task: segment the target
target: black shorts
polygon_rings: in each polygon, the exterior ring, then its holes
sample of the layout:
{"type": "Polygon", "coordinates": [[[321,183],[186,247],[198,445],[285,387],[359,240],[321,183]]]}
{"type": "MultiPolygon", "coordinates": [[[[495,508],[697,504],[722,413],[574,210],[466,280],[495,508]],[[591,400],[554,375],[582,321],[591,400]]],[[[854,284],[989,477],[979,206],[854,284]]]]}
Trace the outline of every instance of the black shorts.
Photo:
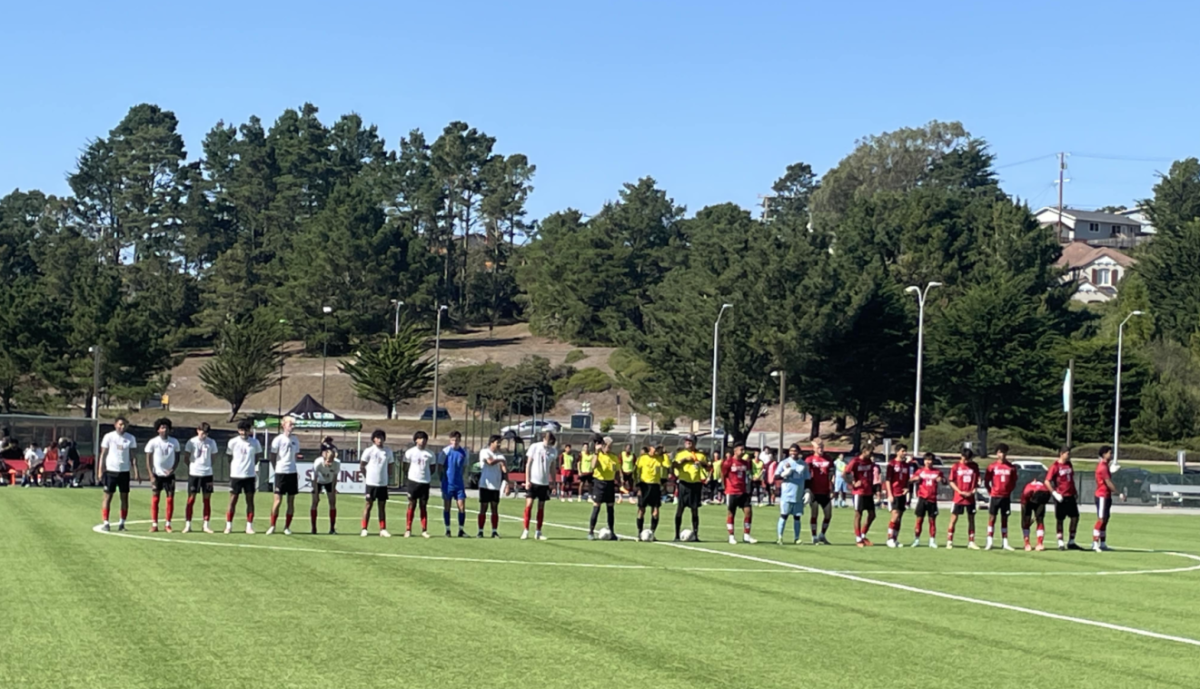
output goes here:
{"type": "Polygon", "coordinates": [[[491,489],[480,487],[479,490],[479,499],[481,504],[486,506],[486,505],[499,502],[500,498],[500,491],[497,489],[491,489]]]}
{"type": "Polygon", "coordinates": [[[1095,501],[1097,519],[1102,520],[1106,520],[1110,518],[1111,513],[1112,501],[1112,497],[1102,497],[1096,496],[1095,501]]]}
{"type": "Polygon", "coordinates": [[[702,503],[703,484],[699,482],[693,482],[681,481],[678,483],[679,497],[679,506],[689,508],[699,508],[702,503]]]}
{"type": "Polygon", "coordinates": [[[1011,497],[992,497],[989,504],[988,510],[989,516],[995,516],[999,514],[1007,518],[1011,513],[1011,497]]]}
{"type": "Polygon", "coordinates": [[[601,504],[611,504],[615,502],[615,488],[614,481],[610,480],[595,480],[591,493],[593,502],[601,504]]]}
{"type": "Polygon", "coordinates": [[[918,498],[914,510],[916,518],[921,519],[928,517],[932,519],[937,517],[939,513],[939,508],[936,500],[927,500],[923,498],[918,498]]]}
{"type": "MultiPolygon", "coordinates": [[[[329,495],[332,495],[336,493],[336,488],[337,484],[332,482],[330,483],[318,483],[312,483],[312,492],[317,494],[324,492],[329,495]]],[[[373,487],[367,486],[368,490],[373,487]]]]}
{"type": "Polygon", "coordinates": [[[407,493],[410,502],[423,501],[428,501],[430,493],[430,483],[422,483],[410,480],[407,484],[407,493]]]}
{"type": "Polygon", "coordinates": [[[962,504],[954,503],[952,509],[952,515],[961,515],[965,513],[969,515],[974,515],[976,512],[976,504],[973,500],[970,504],[962,504]]]}
{"type": "Polygon", "coordinates": [[[892,511],[903,512],[907,510],[907,495],[902,495],[893,497],[891,507],[892,511]]]}
{"type": "Polygon", "coordinates": [[[1055,514],[1056,520],[1060,520],[1070,518],[1075,519],[1079,519],[1079,510],[1076,496],[1064,496],[1062,501],[1058,502],[1055,507],[1055,514]]]}
{"type": "Polygon", "coordinates": [[[1022,520],[1023,524],[1027,525],[1036,518],[1037,523],[1042,524],[1045,518],[1046,507],[1048,502],[1049,497],[1048,495],[1044,498],[1033,497],[1029,502],[1022,504],[1022,520]]]}
{"type": "Polygon", "coordinates": [[[726,494],[726,504],[727,508],[731,513],[741,508],[747,508],[751,506],[751,496],[748,494],[726,494]]]}
{"type": "Polygon", "coordinates": [[[298,494],[298,474],[294,473],[276,473],[274,479],[274,494],[292,496],[298,494]]]}
{"type": "MultiPolygon", "coordinates": [[[[367,486],[366,489],[365,499],[369,501],[387,502],[389,497],[389,491],[387,486],[367,486]]],[[[333,484],[324,484],[327,485],[335,485],[333,484]]]]}
{"type": "Polygon", "coordinates": [[[166,492],[168,496],[173,496],[176,491],[176,478],[173,474],[166,476],[152,476],[152,488],[155,493],[166,492]]]}
{"type": "Polygon", "coordinates": [[[590,491],[594,483],[593,477],[593,473],[582,473],[579,478],[579,482],[582,490],[586,491],[590,491]]]}
{"type": "Polygon", "coordinates": [[[244,492],[248,496],[252,496],[256,491],[256,477],[247,477],[245,478],[231,478],[230,483],[230,491],[235,496],[240,495],[244,492]]]}
{"type": "Polygon", "coordinates": [[[546,501],[550,499],[550,488],[548,485],[530,484],[526,493],[527,497],[539,501],[546,501]]]}
{"type": "Polygon", "coordinates": [[[662,503],[662,486],[658,483],[645,483],[643,482],[638,484],[639,491],[637,504],[640,510],[647,507],[656,508],[660,507],[662,503]]]}
{"type": "Polygon", "coordinates": [[[214,489],[213,484],[213,476],[189,476],[188,481],[188,493],[190,495],[202,492],[205,495],[211,495],[214,489]]]}
{"type": "Polygon", "coordinates": [[[814,493],[812,496],[812,503],[821,507],[825,508],[829,506],[831,502],[831,494],[818,494],[814,493]]]}
{"type": "Polygon", "coordinates": [[[875,496],[871,495],[852,495],[853,509],[857,512],[867,512],[873,516],[875,512],[875,496]]]}
{"type": "Polygon", "coordinates": [[[130,472],[126,471],[122,472],[118,472],[106,471],[103,476],[103,492],[111,494],[119,491],[122,494],[128,494],[130,490],[130,472]]]}

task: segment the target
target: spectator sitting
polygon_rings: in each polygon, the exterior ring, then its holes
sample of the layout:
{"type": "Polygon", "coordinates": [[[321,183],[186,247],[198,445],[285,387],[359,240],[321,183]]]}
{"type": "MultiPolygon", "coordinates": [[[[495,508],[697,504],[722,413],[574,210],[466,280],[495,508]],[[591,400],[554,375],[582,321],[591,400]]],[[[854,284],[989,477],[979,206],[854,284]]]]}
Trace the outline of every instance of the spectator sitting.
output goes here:
{"type": "Polygon", "coordinates": [[[9,462],[22,459],[22,453],[16,440],[6,436],[0,444],[0,486],[11,484],[15,485],[16,477],[16,471],[9,462]]]}
{"type": "Polygon", "coordinates": [[[45,454],[39,447],[36,441],[30,443],[29,447],[25,450],[24,457],[27,464],[22,485],[27,488],[30,485],[41,485],[45,458],[45,454]]]}
{"type": "Polygon", "coordinates": [[[58,462],[56,468],[56,475],[61,487],[78,487],[78,482],[75,475],[80,463],[80,458],[74,443],[65,437],[58,440],[58,462]],[[68,474],[72,479],[69,485],[67,479],[68,474]]]}

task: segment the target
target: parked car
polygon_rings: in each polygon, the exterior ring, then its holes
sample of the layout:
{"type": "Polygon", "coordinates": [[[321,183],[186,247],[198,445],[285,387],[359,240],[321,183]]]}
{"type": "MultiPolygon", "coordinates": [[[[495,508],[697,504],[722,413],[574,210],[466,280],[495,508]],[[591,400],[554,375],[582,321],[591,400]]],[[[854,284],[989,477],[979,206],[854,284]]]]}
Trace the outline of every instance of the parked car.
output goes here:
{"type": "Polygon", "coordinates": [[[548,431],[556,433],[561,433],[562,427],[559,422],[551,420],[527,420],[517,424],[506,426],[500,429],[500,435],[507,437],[510,433],[522,438],[531,438],[535,436],[539,436],[544,432],[548,431]]]}
{"type": "Polygon", "coordinates": [[[1116,472],[1112,474],[1112,480],[1122,501],[1126,501],[1130,498],[1150,503],[1153,499],[1149,491],[1149,487],[1153,473],[1140,467],[1123,467],[1116,472]]]}
{"type": "Polygon", "coordinates": [[[1016,460],[1011,463],[1020,470],[1045,472],[1048,468],[1040,462],[1029,460],[1016,460]]]}
{"type": "MultiPolygon", "coordinates": [[[[433,406],[427,406],[424,410],[420,418],[421,421],[433,421],[433,406]]],[[[439,406],[437,410],[437,418],[440,420],[451,420],[451,417],[447,409],[439,406]]]]}

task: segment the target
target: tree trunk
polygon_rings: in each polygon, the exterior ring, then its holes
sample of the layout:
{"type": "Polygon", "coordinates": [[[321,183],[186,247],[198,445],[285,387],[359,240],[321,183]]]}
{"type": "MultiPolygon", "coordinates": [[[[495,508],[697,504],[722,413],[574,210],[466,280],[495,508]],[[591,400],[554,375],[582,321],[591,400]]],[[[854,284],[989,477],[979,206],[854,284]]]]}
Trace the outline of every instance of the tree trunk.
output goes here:
{"type": "Polygon", "coordinates": [[[815,414],[810,414],[810,420],[811,424],[810,431],[810,440],[814,440],[820,437],[820,427],[821,421],[820,417],[815,414]]]}
{"type": "Polygon", "coordinates": [[[228,420],[230,422],[234,422],[242,404],[243,403],[239,401],[239,402],[231,404],[231,414],[228,420]]]}
{"type": "Polygon", "coordinates": [[[834,417],[835,427],[835,432],[840,433],[845,433],[846,427],[847,419],[845,415],[839,415],[834,417]]]}
{"type": "Polygon", "coordinates": [[[394,415],[395,406],[396,406],[395,402],[392,402],[387,405],[387,414],[386,418],[389,420],[393,419],[394,415]]]}

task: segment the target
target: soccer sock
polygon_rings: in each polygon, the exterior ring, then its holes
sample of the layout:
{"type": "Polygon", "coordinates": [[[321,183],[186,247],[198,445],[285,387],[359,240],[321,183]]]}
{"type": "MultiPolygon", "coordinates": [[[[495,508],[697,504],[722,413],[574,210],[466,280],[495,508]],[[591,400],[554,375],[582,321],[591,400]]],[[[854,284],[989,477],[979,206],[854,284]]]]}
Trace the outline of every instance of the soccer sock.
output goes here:
{"type": "Polygon", "coordinates": [[[636,524],[637,533],[640,535],[644,527],[644,517],[639,517],[635,518],[636,524]]]}
{"type": "Polygon", "coordinates": [[[952,525],[947,532],[947,543],[952,543],[954,539],[954,528],[952,525]]]}
{"type": "Polygon", "coordinates": [[[922,532],[924,519],[921,517],[916,518],[914,534],[916,538],[920,538],[922,532]]]}
{"type": "Polygon", "coordinates": [[[253,523],[254,519],[254,513],[252,512],[248,512],[247,515],[247,524],[250,525],[253,523]]]}
{"type": "Polygon", "coordinates": [[[1044,541],[1044,535],[1045,533],[1043,528],[1038,528],[1036,532],[1037,545],[1042,545],[1044,541]]]}
{"type": "Polygon", "coordinates": [[[893,520],[888,522],[888,527],[887,536],[888,540],[895,540],[897,526],[895,521],[893,520]]]}
{"type": "MultiPolygon", "coordinates": [[[[536,525],[537,531],[541,531],[543,526],[544,518],[544,504],[539,503],[536,514],[536,525]]],[[[657,519],[655,519],[655,524],[657,524],[657,519]]]]}
{"type": "Polygon", "coordinates": [[[458,525],[461,531],[464,527],[466,522],[466,512],[460,510],[457,515],[458,521],[458,525]]]}
{"type": "Polygon", "coordinates": [[[1093,531],[1093,542],[1096,542],[1100,540],[1100,535],[1103,524],[1102,520],[1097,520],[1094,526],[1093,531]]]}
{"type": "Polygon", "coordinates": [[[781,515],[778,520],[777,529],[777,538],[781,540],[783,536],[784,528],[785,528],[787,519],[786,516],[781,515]]]}
{"type": "Polygon", "coordinates": [[[204,495],[202,499],[203,499],[203,519],[205,523],[209,522],[211,517],[211,497],[208,495],[204,495]]]}
{"type": "Polygon", "coordinates": [[[420,520],[422,532],[427,531],[427,522],[428,520],[426,507],[421,506],[420,511],[420,520]]]}
{"type": "Polygon", "coordinates": [[[381,531],[386,530],[386,519],[381,518],[380,520],[379,518],[379,528],[381,531]]]}
{"type": "Polygon", "coordinates": [[[989,519],[987,530],[987,537],[990,543],[994,536],[994,519],[989,519]]]}
{"type": "Polygon", "coordinates": [[[102,519],[104,523],[109,523],[109,508],[102,508],[102,519]]]}
{"type": "Polygon", "coordinates": [[[272,512],[270,519],[270,525],[273,529],[276,525],[278,515],[277,512],[272,512]]]}
{"type": "Polygon", "coordinates": [[[189,495],[186,502],[186,507],[185,512],[186,522],[190,523],[193,519],[195,496],[193,495],[189,495]]]}
{"type": "Polygon", "coordinates": [[[451,525],[451,514],[448,507],[443,509],[443,519],[446,530],[449,530],[451,525]]]}
{"type": "Polygon", "coordinates": [[[481,532],[484,528],[486,520],[486,511],[480,511],[478,515],[478,528],[481,532]]]}
{"type": "Polygon", "coordinates": [[[743,531],[744,535],[749,535],[751,532],[751,526],[752,522],[750,518],[747,518],[743,524],[743,531]]]}
{"type": "Polygon", "coordinates": [[[152,495],[151,502],[151,511],[152,521],[154,525],[157,525],[159,517],[159,507],[160,497],[157,495],[152,495]]]}
{"type": "Polygon", "coordinates": [[[336,522],[337,510],[334,508],[330,508],[329,512],[330,526],[331,530],[334,530],[336,527],[336,522]]]}
{"type": "Polygon", "coordinates": [[[1027,528],[1023,528],[1022,530],[1024,541],[1027,545],[1029,543],[1030,535],[1030,530],[1027,528]]]}
{"type": "Polygon", "coordinates": [[[406,515],[406,531],[411,531],[412,524],[414,516],[415,509],[414,505],[410,503],[407,508],[406,515]]]}
{"type": "Polygon", "coordinates": [[[823,519],[820,533],[822,537],[827,533],[828,528],[830,524],[830,516],[827,516],[823,519]]]}
{"type": "Polygon", "coordinates": [[[1061,528],[1059,528],[1056,533],[1057,539],[1059,545],[1063,545],[1063,532],[1061,528]]]}
{"type": "Polygon", "coordinates": [[[698,539],[698,532],[700,523],[698,509],[692,509],[692,515],[693,537],[698,539]]]}
{"type": "Polygon", "coordinates": [[[594,533],[596,524],[598,519],[599,515],[600,508],[598,504],[594,504],[592,510],[589,522],[589,533],[594,533]]]}
{"type": "Polygon", "coordinates": [[[127,509],[123,508],[120,511],[120,523],[124,524],[126,520],[127,516],[127,509]]]}
{"type": "Polygon", "coordinates": [[[491,526],[494,531],[498,529],[499,520],[499,516],[497,511],[493,508],[491,515],[491,526]]]}
{"type": "Polygon", "coordinates": [[[968,538],[969,542],[974,542],[975,540],[975,531],[973,530],[969,530],[968,534],[968,538]]]}
{"type": "Polygon", "coordinates": [[[614,505],[610,503],[606,505],[607,525],[610,531],[615,534],[615,522],[614,505]]]}
{"type": "Polygon", "coordinates": [[[169,494],[166,498],[166,522],[169,524],[172,520],[174,509],[174,496],[169,494]]]}
{"type": "MultiPolygon", "coordinates": [[[[658,527],[659,521],[659,517],[655,516],[652,516],[651,521],[651,528],[652,532],[656,532],[658,527]]],[[[540,519],[539,521],[539,531],[540,529],[540,519]]]]}
{"type": "Polygon", "coordinates": [[[366,531],[368,528],[368,519],[369,518],[365,517],[361,520],[361,526],[362,530],[366,531]]]}
{"type": "Polygon", "coordinates": [[[794,536],[794,540],[799,540],[802,528],[802,524],[799,518],[795,518],[793,521],[794,536]]]}
{"type": "Polygon", "coordinates": [[[931,539],[936,539],[936,520],[931,517],[929,521],[929,535],[931,539]]]}
{"type": "Polygon", "coordinates": [[[814,508],[814,510],[810,517],[810,527],[811,537],[815,540],[817,536],[817,514],[814,508]]]}
{"type": "Polygon", "coordinates": [[[291,524],[293,519],[293,515],[292,511],[285,514],[285,529],[290,529],[291,524]]]}
{"type": "Polygon", "coordinates": [[[1077,527],[1073,526],[1070,530],[1069,535],[1069,543],[1075,543],[1076,539],[1077,531],[1077,527]]]}
{"type": "Polygon", "coordinates": [[[734,517],[732,513],[727,515],[727,529],[728,535],[733,536],[734,534],[734,517]]]}
{"type": "Polygon", "coordinates": [[[523,527],[526,531],[529,528],[532,508],[532,505],[527,505],[524,509],[523,516],[523,527]]]}
{"type": "Polygon", "coordinates": [[[315,533],[317,529],[317,523],[318,513],[317,508],[314,507],[310,509],[310,516],[311,530],[315,533]]]}
{"type": "Polygon", "coordinates": [[[1102,528],[1100,531],[1100,541],[1101,545],[1106,544],[1106,528],[1102,528]]]}
{"type": "Polygon", "coordinates": [[[226,524],[227,528],[232,528],[233,520],[234,515],[232,511],[226,511],[226,524]]]}
{"type": "Polygon", "coordinates": [[[675,530],[675,538],[679,540],[682,526],[683,508],[679,507],[676,513],[674,522],[675,530]]]}

